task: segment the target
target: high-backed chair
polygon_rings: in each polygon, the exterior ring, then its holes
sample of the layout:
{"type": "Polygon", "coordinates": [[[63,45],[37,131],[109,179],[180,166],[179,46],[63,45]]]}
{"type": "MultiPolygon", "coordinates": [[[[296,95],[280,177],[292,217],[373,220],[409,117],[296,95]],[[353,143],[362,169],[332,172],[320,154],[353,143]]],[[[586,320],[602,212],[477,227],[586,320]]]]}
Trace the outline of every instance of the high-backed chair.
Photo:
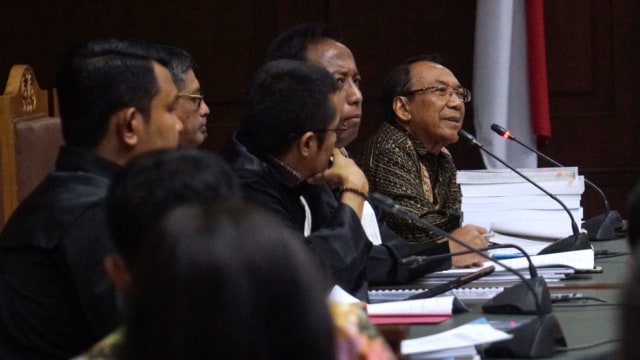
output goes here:
{"type": "Polygon", "coordinates": [[[2,203],[0,226],[4,224],[19,202],[25,198],[54,167],[59,147],[63,143],[59,118],[49,116],[48,92],[40,89],[32,68],[28,65],[14,65],[10,71],[4,92],[0,97],[0,168],[1,172],[0,185],[1,190],[0,199],[2,203]]]}

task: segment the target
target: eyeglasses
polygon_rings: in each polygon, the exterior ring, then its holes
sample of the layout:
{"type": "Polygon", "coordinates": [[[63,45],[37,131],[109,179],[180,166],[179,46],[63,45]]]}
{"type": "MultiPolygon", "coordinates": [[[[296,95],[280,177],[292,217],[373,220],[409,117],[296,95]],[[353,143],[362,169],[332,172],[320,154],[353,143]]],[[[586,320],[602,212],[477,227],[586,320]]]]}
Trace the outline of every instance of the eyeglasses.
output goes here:
{"type": "Polygon", "coordinates": [[[197,94],[188,94],[180,93],[176,96],[184,98],[189,98],[195,104],[196,108],[200,108],[200,106],[202,103],[204,98],[204,94],[203,93],[197,94]]]}
{"type": "Polygon", "coordinates": [[[427,86],[427,87],[411,90],[401,95],[404,96],[411,96],[417,93],[426,91],[430,91],[440,97],[450,96],[453,92],[460,100],[466,103],[471,102],[471,91],[463,87],[456,87],[456,88],[443,84],[439,84],[437,85],[427,86]]]}

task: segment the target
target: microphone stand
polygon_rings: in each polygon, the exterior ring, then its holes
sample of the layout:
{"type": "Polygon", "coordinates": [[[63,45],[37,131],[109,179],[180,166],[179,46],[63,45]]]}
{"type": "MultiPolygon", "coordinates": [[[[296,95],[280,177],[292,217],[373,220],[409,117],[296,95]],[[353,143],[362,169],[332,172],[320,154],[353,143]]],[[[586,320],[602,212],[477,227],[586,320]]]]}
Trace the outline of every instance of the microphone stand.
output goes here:
{"type": "Polygon", "coordinates": [[[461,129],[458,132],[459,136],[464,138],[469,141],[470,144],[478,148],[514,172],[548,196],[557,202],[565,211],[570,217],[573,234],[563,239],[555,241],[555,242],[541,250],[539,254],[545,254],[585,249],[590,249],[591,245],[588,236],[585,234],[580,232],[576,222],[571,212],[564,203],[551,193],[513,167],[508,164],[503,160],[486,149],[481,143],[477,141],[475,137],[461,129]]]}
{"type": "MultiPolygon", "coordinates": [[[[622,222],[622,218],[618,212],[611,209],[608,201],[603,191],[593,183],[585,178],[585,183],[595,190],[602,197],[604,205],[604,212],[583,222],[582,226],[587,232],[590,240],[597,241],[606,240],[610,240],[624,235],[622,222]]],[[[540,156],[549,162],[559,167],[563,167],[563,165],[544,154],[513,137],[511,133],[500,125],[493,123],[490,128],[499,135],[504,138],[515,142],[540,156]]]]}
{"type": "Polygon", "coordinates": [[[503,291],[483,305],[484,313],[507,314],[536,314],[535,318],[526,323],[507,331],[513,335],[513,339],[493,343],[483,350],[486,354],[522,358],[549,357],[556,353],[559,346],[566,346],[566,341],[557,319],[551,314],[552,308],[549,291],[544,279],[538,276],[534,266],[526,252],[520,249],[529,261],[530,269],[535,269],[530,274],[530,279],[526,279],[521,273],[497,260],[493,259],[481,250],[475,249],[453,236],[400,206],[387,196],[375,192],[369,194],[369,200],[375,203],[384,210],[412,221],[454,242],[486,259],[494,262],[518,277],[522,282],[503,291]]]}

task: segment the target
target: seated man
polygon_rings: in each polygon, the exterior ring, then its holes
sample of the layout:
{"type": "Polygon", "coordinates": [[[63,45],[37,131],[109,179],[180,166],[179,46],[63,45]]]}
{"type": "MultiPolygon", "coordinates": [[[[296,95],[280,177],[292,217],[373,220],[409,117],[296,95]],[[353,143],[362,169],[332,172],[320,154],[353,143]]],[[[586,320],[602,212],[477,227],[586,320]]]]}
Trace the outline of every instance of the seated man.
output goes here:
{"type": "MultiPolygon", "coordinates": [[[[394,69],[386,78],[383,90],[384,122],[379,130],[366,143],[357,160],[370,182],[371,190],[387,195],[409,211],[447,232],[456,238],[475,248],[485,248],[488,242],[487,238],[482,236],[487,229],[473,225],[461,226],[461,194],[459,185],[455,181],[456,169],[451,156],[444,146],[458,141],[457,131],[461,129],[465,111],[464,103],[470,101],[471,93],[461,86],[451,71],[435,61],[434,57],[422,56],[409,59],[394,69]]],[[[386,213],[383,217],[391,228],[408,241],[433,245],[432,253],[464,251],[463,247],[425,228],[421,225],[395,215],[386,213]]],[[[457,266],[480,265],[483,261],[482,257],[474,253],[453,258],[453,264],[457,266]]]]}
{"type": "Polygon", "coordinates": [[[67,56],[57,78],[63,136],[66,144],[60,149],[55,170],[23,201],[12,215],[0,236],[0,359],[67,359],[85,349],[113,329],[120,321],[116,295],[103,270],[102,260],[114,250],[104,220],[104,198],[112,175],[133,156],[153,149],[177,147],[181,124],[172,112],[177,99],[177,90],[166,67],[153,60],[162,58],[151,46],[135,42],[111,39],[92,41],[82,44],[67,56]]]}
{"type": "Polygon", "coordinates": [[[290,228],[296,231],[322,263],[333,282],[360,299],[366,301],[368,287],[366,273],[367,258],[371,245],[359,221],[369,187],[365,176],[352,160],[343,156],[335,146],[338,133],[345,130],[339,123],[340,94],[334,79],[325,69],[298,61],[278,60],[266,64],[260,69],[251,85],[241,126],[225,155],[240,178],[246,198],[272,211],[290,228]],[[343,189],[339,199],[335,198],[330,187],[343,189]]]}
{"type": "MultiPolygon", "coordinates": [[[[363,97],[359,87],[361,78],[352,53],[349,48],[342,44],[327,25],[319,23],[310,23],[297,26],[279,35],[270,45],[267,56],[267,61],[282,59],[301,60],[324,68],[332,74],[338,83],[340,94],[340,122],[346,129],[337,133],[336,147],[340,148],[344,155],[348,156],[345,146],[349,145],[357,136],[361,118],[363,97]]],[[[365,231],[374,245],[368,255],[367,274],[371,285],[384,285],[406,283],[440,267],[447,267],[451,264],[448,260],[437,261],[429,261],[425,258],[414,257],[412,261],[408,261],[409,256],[419,254],[422,246],[411,245],[386,226],[376,215],[369,203],[365,201],[362,220],[365,231]]]]}
{"type": "Polygon", "coordinates": [[[174,112],[183,125],[183,129],[180,133],[179,147],[197,147],[207,138],[207,117],[211,111],[204,100],[204,96],[199,82],[195,74],[196,65],[192,56],[184,50],[179,48],[168,45],[160,45],[160,49],[165,53],[168,58],[168,68],[178,89],[178,96],[180,100],[178,101],[174,112]]]}
{"type": "MultiPolygon", "coordinates": [[[[254,208],[236,204],[241,196],[239,183],[234,173],[224,161],[214,154],[194,149],[182,149],[175,151],[157,151],[137,157],[115,175],[107,197],[107,219],[118,251],[105,260],[105,268],[118,289],[130,299],[131,322],[127,323],[127,357],[138,358],[204,357],[190,352],[205,348],[203,343],[223,359],[222,351],[231,351],[238,358],[240,348],[249,351],[274,348],[272,352],[254,353],[251,357],[265,358],[268,354],[285,358],[283,351],[297,358],[305,351],[311,351],[322,358],[332,358],[332,332],[327,333],[325,291],[326,278],[322,278],[303,244],[295,244],[297,235],[291,233],[276,220],[254,208]],[[184,307],[163,295],[173,296],[189,289],[199,292],[194,306],[184,307]],[[231,331],[238,313],[249,314],[253,308],[255,312],[250,331],[231,331]],[[179,207],[184,208],[172,216],[188,215],[171,233],[159,224],[169,224],[165,217],[179,207]],[[264,264],[266,270],[252,276],[241,269],[264,264]],[[277,308],[262,307],[250,299],[258,299],[261,304],[271,303],[264,300],[276,296],[277,308]],[[298,347],[285,346],[275,349],[284,340],[289,343],[300,334],[305,335],[297,341],[298,347]],[[209,276],[214,271],[219,281],[195,281],[196,277],[209,276]],[[294,322],[268,320],[270,316],[289,319],[294,322]],[[192,250],[199,254],[202,261],[194,262],[192,250]],[[166,263],[169,258],[182,264],[177,266],[166,263]],[[177,267],[190,270],[176,275],[177,267]],[[256,341],[269,342],[264,346],[254,346],[256,341]],[[266,334],[261,318],[269,325],[266,334]],[[186,322],[189,329],[178,330],[186,322]],[[176,338],[176,331],[187,335],[176,338]],[[254,284],[246,288],[237,284],[254,284]],[[156,285],[165,290],[157,293],[156,285]],[[209,246],[200,240],[211,240],[209,246]],[[197,322],[195,318],[212,320],[197,322]],[[194,341],[200,346],[189,346],[194,341]],[[181,240],[175,243],[174,235],[181,240]],[[263,281],[272,278],[280,281],[263,281]],[[238,299],[248,300],[240,304],[238,299]]],[[[122,348],[124,333],[121,327],[77,359],[115,359],[122,348]]],[[[373,345],[367,343],[354,349],[351,340],[341,339],[337,345],[345,348],[340,354],[356,351],[373,351],[373,345]]],[[[380,349],[380,340],[373,337],[378,334],[370,325],[366,333],[356,332],[360,343],[366,337],[380,349]]],[[[355,330],[345,326],[344,333],[355,330]]]]}

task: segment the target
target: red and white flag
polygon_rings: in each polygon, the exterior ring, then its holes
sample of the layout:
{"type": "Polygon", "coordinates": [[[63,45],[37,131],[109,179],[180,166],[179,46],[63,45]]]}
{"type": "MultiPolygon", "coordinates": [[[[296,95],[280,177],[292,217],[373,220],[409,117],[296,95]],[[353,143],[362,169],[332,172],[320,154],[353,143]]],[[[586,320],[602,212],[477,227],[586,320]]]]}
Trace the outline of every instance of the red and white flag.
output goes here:
{"type": "MultiPolygon", "coordinates": [[[[488,149],[511,165],[518,168],[530,168],[537,167],[537,158],[535,154],[514,142],[501,138],[489,128],[493,122],[511,131],[512,135],[522,142],[534,148],[547,142],[551,136],[544,36],[543,0],[478,0],[477,4],[475,38],[473,81],[474,123],[478,140],[488,149]]],[[[482,153],[487,168],[499,168],[504,166],[482,153]]]]}

